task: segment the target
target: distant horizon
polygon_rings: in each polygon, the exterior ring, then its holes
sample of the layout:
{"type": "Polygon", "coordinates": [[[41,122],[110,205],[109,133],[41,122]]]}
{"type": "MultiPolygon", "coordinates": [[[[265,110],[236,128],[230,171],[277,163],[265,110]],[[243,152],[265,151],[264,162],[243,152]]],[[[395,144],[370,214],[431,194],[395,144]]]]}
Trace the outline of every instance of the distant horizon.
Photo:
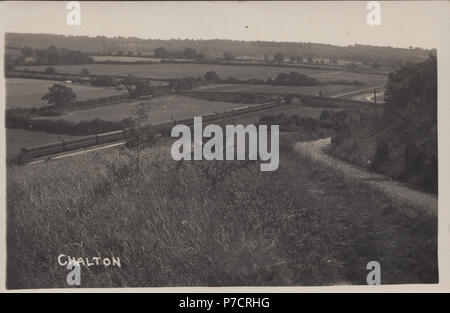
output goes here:
{"type": "MultiPolygon", "coordinates": [[[[103,35],[77,35],[56,33],[28,32],[7,32],[4,34],[11,34],[34,35],[51,35],[69,37],[86,37],[91,39],[95,39],[98,37],[104,37],[108,39],[136,39],[146,41],[146,40],[165,41],[177,40],[182,41],[225,41],[248,42],[280,43],[297,44],[308,44],[325,45],[341,47],[362,46],[385,48],[402,49],[407,50],[411,48],[407,47],[401,47],[386,45],[378,45],[357,43],[341,45],[337,44],[321,42],[301,41],[281,41],[271,40],[273,41],[265,40],[241,40],[226,38],[166,38],[145,38],[134,36],[112,36],[114,37],[103,35]]],[[[413,49],[418,49],[435,51],[438,48],[426,48],[418,46],[409,46],[413,49]]],[[[5,47],[9,47],[5,43],[5,47]]]]}
{"type": "Polygon", "coordinates": [[[0,27],[4,32],[38,34],[59,34],[67,36],[106,37],[133,37],[142,39],[165,40],[231,40],[245,42],[316,43],[342,47],[358,45],[379,47],[437,49],[444,38],[445,32],[438,20],[444,20],[450,5],[449,1],[380,1],[381,9],[381,25],[367,25],[367,1],[251,1],[247,2],[229,1],[202,1],[106,2],[81,2],[81,24],[72,26],[67,24],[66,19],[69,12],[66,1],[36,2],[32,1],[0,2],[0,27]]]}

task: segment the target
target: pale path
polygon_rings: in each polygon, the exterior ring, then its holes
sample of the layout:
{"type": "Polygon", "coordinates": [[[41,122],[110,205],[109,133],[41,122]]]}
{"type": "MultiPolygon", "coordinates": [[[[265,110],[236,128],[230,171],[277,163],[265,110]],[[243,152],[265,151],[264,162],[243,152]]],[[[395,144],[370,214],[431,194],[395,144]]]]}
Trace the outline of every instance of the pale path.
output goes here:
{"type": "Polygon", "coordinates": [[[345,175],[355,180],[381,191],[386,195],[392,199],[412,206],[420,209],[431,215],[437,216],[438,208],[438,201],[437,196],[412,189],[404,184],[397,182],[386,176],[368,171],[332,157],[325,153],[324,149],[329,146],[331,142],[331,138],[327,138],[311,142],[297,142],[294,146],[294,150],[314,160],[318,161],[324,166],[335,169],[345,175]]]}

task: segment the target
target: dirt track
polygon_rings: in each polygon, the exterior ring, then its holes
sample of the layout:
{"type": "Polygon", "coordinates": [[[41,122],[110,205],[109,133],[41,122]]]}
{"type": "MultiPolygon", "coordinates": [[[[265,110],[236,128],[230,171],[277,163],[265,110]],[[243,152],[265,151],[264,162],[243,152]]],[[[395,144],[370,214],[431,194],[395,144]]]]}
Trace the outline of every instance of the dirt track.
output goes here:
{"type": "Polygon", "coordinates": [[[428,214],[436,216],[438,212],[438,200],[436,196],[409,188],[404,184],[397,182],[386,176],[368,171],[337,159],[326,154],[324,150],[331,142],[331,138],[327,138],[311,142],[297,142],[294,146],[294,150],[321,163],[325,166],[332,168],[340,172],[351,179],[357,180],[373,188],[381,191],[394,200],[410,205],[424,211],[428,214]]]}

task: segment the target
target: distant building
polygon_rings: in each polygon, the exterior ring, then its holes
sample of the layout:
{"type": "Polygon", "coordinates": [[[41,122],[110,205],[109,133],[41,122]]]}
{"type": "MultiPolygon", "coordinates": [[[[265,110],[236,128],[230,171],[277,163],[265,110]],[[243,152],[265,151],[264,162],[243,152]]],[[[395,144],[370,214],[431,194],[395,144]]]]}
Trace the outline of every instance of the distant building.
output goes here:
{"type": "Polygon", "coordinates": [[[124,84],[120,84],[115,88],[118,90],[126,90],[127,89],[125,85],[124,84]]]}
{"type": "Polygon", "coordinates": [[[301,104],[301,99],[298,97],[293,97],[291,101],[291,104],[297,105],[301,105],[302,103],[301,104]]]}
{"type": "Polygon", "coordinates": [[[37,59],[36,57],[32,56],[28,57],[27,56],[24,60],[25,63],[36,63],[37,59]]]}

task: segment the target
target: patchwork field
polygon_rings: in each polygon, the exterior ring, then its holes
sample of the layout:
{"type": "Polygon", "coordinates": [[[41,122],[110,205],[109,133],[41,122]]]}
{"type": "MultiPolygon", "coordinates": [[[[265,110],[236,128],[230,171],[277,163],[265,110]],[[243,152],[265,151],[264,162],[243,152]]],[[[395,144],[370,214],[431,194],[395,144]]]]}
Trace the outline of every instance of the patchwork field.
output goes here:
{"type": "Polygon", "coordinates": [[[158,62],[162,59],[156,58],[143,57],[133,56],[89,56],[92,58],[97,62],[111,61],[122,62],[134,62],[145,61],[149,62],[150,61],[154,62],[158,62]]]}
{"type": "Polygon", "coordinates": [[[366,73],[361,73],[341,71],[336,71],[332,72],[320,73],[316,75],[311,75],[315,78],[322,82],[329,81],[336,81],[345,80],[352,81],[356,80],[361,82],[368,86],[384,85],[387,81],[387,75],[383,75],[366,73]]]}
{"type": "Polygon", "coordinates": [[[215,84],[213,85],[203,86],[199,88],[195,89],[195,91],[216,92],[228,92],[232,93],[237,92],[264,93],[292,93],[308,95],[318,95],[321,90],[323,96],[331,95],[337,92],[346,91],[350,91],[354,89],[360,89],[362,86],[340,85],[333,85],[311,86],[277,86],[273,85],[239,84],[215,84]]]}
{"type": "MultiPolygon", "coordinates": [[[[62,82],[58,81],[17,78],[6,78],[6,108],[16,108],[20,107],[25,108],[40,107],[48,105],[47,101],[40,100],[42,97],[53,84],[62,84],[62,82]]],[[[68,86],[73,89],[77,96],[77,100],[83,100],[121,94],[125,91],[118,91],[113,88],[101,87],[97,87],[78,84],[69,84],[68,86]]]]}
{"type": "MultiPolygon", "coordinates": [[[[334,73],[330,71],[290,67],[283,68],[279,67],[247,66],[242,66],[198,64],[125,64],[121,65],[113,64],[87,64],[85,65],[62,65],[54,66],[55,70],[60,73],[80,73],[83,68],[87,68],[91,74],[104,75],[134,75],[143,77],[167,79],[170,78],[195,77],[202,76],[209,71],[214,71],[222,78],[234,77],[240,79],[246,79],[257,78],[261,79],[274,78],[277,74],[282,72],[287,73],[294,71],[307,75],[316,76],[321,79],[325,73],[334,73]]],[[[28,66],[28,69],[36,71],[43,71],[49,66],[28,66]]]]}
{"type": "MultiPolygon", "coordinates": [[[[230,109],[234,107],[242,106],[244,104],[237,104],[221,102],[210,102],[188,97],[173,96],[169,97],[161,98],[151,102],[149,123],[155,124],[170,120],[171,114],[167,107],[169,105],[174,111],[174,119],[182,119],[214,112],[223,112],[224,108],[230,109]]],[[[10,160],[16,157],[22,147],[26,147],[54,142],[62,140],[79,138],[81,136],[58,135],[20,129],[6,129],[6,145],[7,159],[10,160]]],[[[135,105],[139,102],[131,102],[100,108],[96,108],[88,110],[73,112],[61,117],[54,117],[54,119],[61,118],[73,121],[89,120],[97,118],[101,118],[107,120],[119,120],[129,116],[135,111],[135,105]],[[112,111],[107,109],[112,107],[112,111]]],[[[284,114],[289,116],[297,114],[304,117],[318,118],[324,109],[322,108],[309,107],[294,105],[289,105],[262,111],[246,114],[227,120],[227,123],[242,124],[246,125],[252,123],[257,123],[262,116],[267,115],[275,115],[284,114]]],[[[329,110],[341,110],[339,109],[326,109],[329,110]]]]}
{"type": "Polygon", "coordinates": [[[78,136],[58,135],[41,132],[32,131],[21,129],[6,129],[6,148],[7,160],[14,158],[20,151],[21,147],[27,147],[36,145],[45,144],[61,140],[72,139],[78,138],[78,136]]]}
{"type": "MultiPolygon", "coordinates": [[[[318,118],[321,114],[325,108],[308,107],[304,106],[292,105],[288,105],[284,106],[247,114],[240,115],[233,118],[229,118],[226,122],[229,124],[240,124],[244,125],[253,124],[257,124],[261,117],[266,116],[277,116],[281,114],[288,116],[294,115],[298,115],[304,117],[318,118]]],[[[337,111],[342,110],[337,108],[333,109],[328,108],[325,110],[332,111],[337,111]]]]}
{"type": "MultiPolygon", "coordinates": [[[[149,104],[149,123],[154,124],[161,123],[172,119],[179,120],[216,112],[223,112],[239,106],[243,106],[243,104],[214,101],[210,101],[182,96],[164,96],[166,97],[157,98],[144,102],[149,104]]],[[[130,116],[135,112],[136,106],[140,101],[134,101],[101,107],[71,112],[62,116],[50,117],[44,117],[51,119],[64,119],[75,122],[92,120],[97,118],[110,121],[119,121],[130,116]]]]}

